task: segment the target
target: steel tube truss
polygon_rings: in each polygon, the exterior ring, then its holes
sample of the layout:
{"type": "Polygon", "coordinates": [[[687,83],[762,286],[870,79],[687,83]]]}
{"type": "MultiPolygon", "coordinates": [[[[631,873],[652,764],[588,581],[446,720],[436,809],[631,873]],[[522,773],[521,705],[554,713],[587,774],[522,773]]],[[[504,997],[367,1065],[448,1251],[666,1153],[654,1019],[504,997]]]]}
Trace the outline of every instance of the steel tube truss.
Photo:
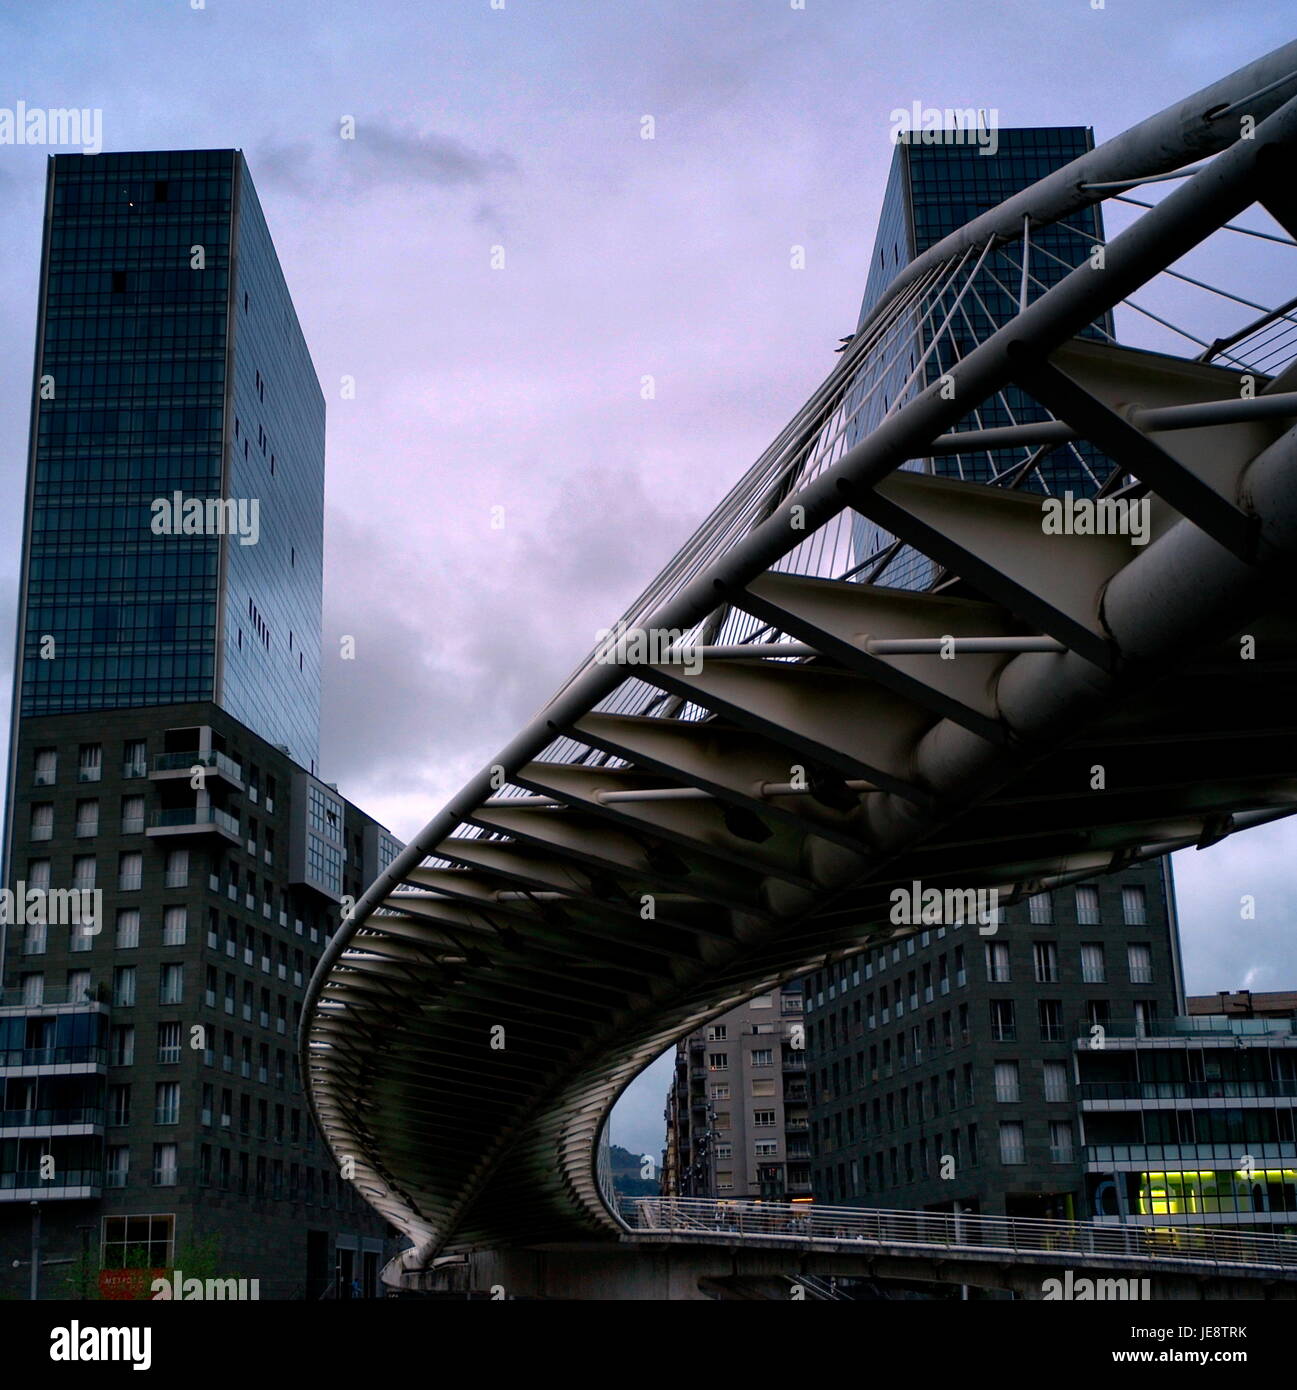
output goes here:
{"type": "Polygon", "coordinates": [[[368,1200],[414,1242],[389,1275],[414,1274],[443,1252],[623,1232],[598,1190],[597,1136],[619,1091],[682,1032],[793,975],[903,931],[886,919],[892,887],[914,881],[1021,897],[1297,811],[1297,632],[1289,596],[1297,551],[1297,450],[1291,365],[1266,375],[1096,342],[1082,330],[1256,204],[1294,232],[1297,214],[1283,181],[1297,151],[1297,43],[1147,121],[965,227],[904,270],[822,387],[598,648],[535,719],[441,811],[369,890],[333,938],[309,987],[298,1044],[315,1115],[333,1153],[368,1200]],[[902,358],[944,332],[992,242],[1025,236],[1105,193],[1205,158],[1207,162],[1088,261],[957,357],[944,382],[897,399],[864,437],[854,423],[902,358]],[[1026,454],[1009,487],[980,485],[910,470],[975,427],[980,407],[1012,386],[1027,390],[1054,418],[1006,441],[1026,454]],[[1100,500],[1120,525],[1047,526],[1046,499],[1015,486],[1051,447],[1094,443],[1116,466],[1100,500]],[[936,581],[922,592],[871,583],[888,560],[852,549],[866,520],[935,563],[936,581]],[[1249,137],[1219,113],[1251,99],[1249,137]]]}

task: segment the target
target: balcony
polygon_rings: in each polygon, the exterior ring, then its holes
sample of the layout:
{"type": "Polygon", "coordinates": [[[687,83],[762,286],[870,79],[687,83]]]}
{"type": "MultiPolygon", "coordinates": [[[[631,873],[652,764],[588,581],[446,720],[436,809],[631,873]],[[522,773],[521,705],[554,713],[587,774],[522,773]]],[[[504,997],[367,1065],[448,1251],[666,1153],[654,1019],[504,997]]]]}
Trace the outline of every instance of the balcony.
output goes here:
{"type": "Polygon", "coordinates": [[[81,1134],[102,1133],[105,1121],[105,1113],[102,1107],[85,1106],[68,1108],[42,1108],[26,1110],[0,1110],[0,1133],[15,1131],[6,1137],[39,1137],[39,1132],[51,1130],[56,1127],[81,1134]]]}
{"type": "Polygon", "coordinates": [[[1214,1079],[1201,1081],[1136,1081],[1105,1083],[1082,1083],[1076,1088],[1082,1105],[1110,1102],[1163,1100],[1218,1101],[1223,1099],[1264,1100],[1297,1097],[1297,1079],[1264,1080],[1228,1080],[1214,1079]]]}
{"type": "Polygon", "coordinates": [[[238,820],[227,812],[213,806],[186,806],[161,810],[152,813],[146,834],[150,837],[172,837],[216,834],[238,846],[240,840],[238,820]]]}
{"type": "Polygon", "coordinates": [[[1289,1168],[1297,1158],[1297,1142],[1269,1140],[1233,1144],[1188,1143],[1174,1144],[1114,1144],[1086,1146],[1082,1151],[1087,1167],[1107,1168],[1113,1165],[1135,1169],[1149,1165],[1165,1165],[1171,1172],[1179,1165],[1197,1166],[1206,1161],[1230,1171],[1238,1170],[1243,1153],[1250,1155],[1255,1166],[1262,1169],[1273,1166],[1273,1160],[1280,1160],[1289,1168]]]}
{"type": "Polygon", "coordinates": [[[41,1180],[39,1169],[10,1171],[0,1171],[0,1202],[21,1202],[63,1200],[81,1200],[101,1197],[103,1184],[103,1171],[99,1168],[78,1170],[70,1169],[58,1171],[52,1179],[41,1180]]]}
{"type": "Polygon", "coordinates": [[[193,750],[189,751],[164,753],[154,757],[149,777],[151,781],[187,780],[191,777],[195,766],[204,769],[206,779],[218,778],[232,789],[241,792],[244,787],[241,765],[221,752],[193,750]]]}

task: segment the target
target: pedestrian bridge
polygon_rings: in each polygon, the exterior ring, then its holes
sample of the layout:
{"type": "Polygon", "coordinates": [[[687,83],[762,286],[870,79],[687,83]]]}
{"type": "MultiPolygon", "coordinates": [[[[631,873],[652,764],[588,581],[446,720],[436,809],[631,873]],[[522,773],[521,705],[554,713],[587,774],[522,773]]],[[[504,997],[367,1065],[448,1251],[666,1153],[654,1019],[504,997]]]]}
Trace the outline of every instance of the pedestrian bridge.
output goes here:
{"type": "Polygon", "coordinates": [[[1222,1229],[1123,1225],[977,1215],[709,1199],[638,1198],[619,1203],[625,1230],[615,1253],[601,1247],[516,1250],[440,1260],[418,1286],[429,1289],[500,1290],[511,1297],[826,1299],[836,1297],[834,1282],[844,1278],[895,1291],[899,1288],[950,1297],[958,1286],[1040,1300],[1095,1301],[1137,1299],[1297,1299],[1297,1238],[1222,1229]]]}
{"type": "MultiPolygon", "coordinates": [[[[315,1118],[332,1152],[366,1199],[412,1241],[387,1277],[417,1283],[442,1255],[581,1240],[620,1250],[627,1233],[600,1193],[597,1140],[622,1089],[680,1035],[780,982],[911,929],[887,921],[895,886],[998,891],[1003,902],[1220,838],[1297,811],[1297,355],[1293,265],[1262,277],[1253,256],[1292,256],[1297,234],[1297,42],[1157,114],[965,225],[902,268],[861,324],[825,382],[552,700],[427,826],[368,890],[330,944],[307,990],[298,1045],[315,1118]],[[1122,503],[1141,535],[1052,521],[1044,502],[1077,492],[1122,503]],[[1113,337],[1113,310],[1148,315],[1192,344],[1186,356],[1124,347],[1113,337]],[[1143,300],[1163,285],[1205,296],[1205,320],[1185,329],[1143,300]],[[1177,267],[1191,251],[1228,241],[1232,284],[1216,287],[1177,267]],[[1121,204],[1131,224],[1101,243],[1094,208],[1121,204]]],[[[676,1229],[643,1234],[647,1243],[698,1240],[676,1229]]],[[[802,1237],[741,1232],[738,1244],[802,1237]]],[[[959,1246],[971,1268],[992,1246],[959,1246]]]]}

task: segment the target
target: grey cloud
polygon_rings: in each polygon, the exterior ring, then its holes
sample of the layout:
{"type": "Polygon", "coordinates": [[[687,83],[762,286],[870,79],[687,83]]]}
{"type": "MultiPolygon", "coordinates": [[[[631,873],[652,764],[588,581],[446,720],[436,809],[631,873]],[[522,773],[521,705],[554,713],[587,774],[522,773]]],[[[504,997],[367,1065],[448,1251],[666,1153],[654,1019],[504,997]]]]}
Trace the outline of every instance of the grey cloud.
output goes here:
{"type": "Polygon", "coordinates": [[[436,134],[424,134],[404,128],[397,128],[377,119],[357,117],[355,141],[343,141],[345,156],[357,181],[367,185],[400,184],[422,181],[441,186],[478,185],[488,182],[495,176],[514,172],[517,166],[510,157],[500,152],[481,153],[453,138],[436,134]]]}

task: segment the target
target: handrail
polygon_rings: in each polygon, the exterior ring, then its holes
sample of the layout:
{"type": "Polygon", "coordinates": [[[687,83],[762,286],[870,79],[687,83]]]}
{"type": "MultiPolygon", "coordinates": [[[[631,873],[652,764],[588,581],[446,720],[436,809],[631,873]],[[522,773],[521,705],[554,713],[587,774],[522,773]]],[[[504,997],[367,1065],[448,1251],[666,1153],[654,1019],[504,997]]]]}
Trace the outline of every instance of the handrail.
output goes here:
{"type": "Polygon", "coordinates": [[[1016,1255],[1079,1256],[1297,1270],[1297,1238],[1175,1226],[1107,1225],[1078,1221],[797,1204],[661,1197],[635,1199],[627,1204],[634,1219],[627,1221],[629,1235],[684,1232],[729,1238],[776,1238],[803,1243],[848,1241],[972,1251],[1011,1251],[1016,1255]]]}

